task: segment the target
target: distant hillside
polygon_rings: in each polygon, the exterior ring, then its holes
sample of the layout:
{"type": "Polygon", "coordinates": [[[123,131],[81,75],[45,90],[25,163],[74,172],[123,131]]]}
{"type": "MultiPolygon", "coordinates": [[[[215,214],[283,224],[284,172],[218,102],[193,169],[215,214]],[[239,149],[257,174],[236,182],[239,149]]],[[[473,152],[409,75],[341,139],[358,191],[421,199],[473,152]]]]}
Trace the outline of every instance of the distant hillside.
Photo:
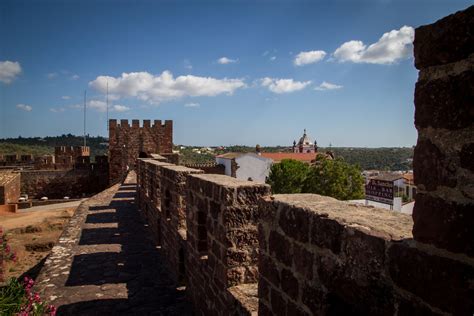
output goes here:
{"type": "MultiPolygon", "coordinates": [[[[79,146],[83,145],[83,136],[65,135],[51,137],[50,136],[42,138],[38,137],[25,138],[21,137],[17,138],[12,138],[0,139],[0,154],[12,154],[16,153],[21,154],[31,154],[35,155],[54,154],[54,147],[59,146],[79,146]]],[[[95,137],[87,136],[87,144],[91,149],[91,156],[107,154],[108,148],[103,144],[109,141],[104,137],[99,136],[95,137]]]]}
{"type": "MultiPolygon", "coordinates": [[[[364,170],[374,169],[383,170],[408,170],[412,169],[413,148],[406,147],[398,148],[367,148],[333,147],[331,148],[319,148],[319,151],[324,152],[330,150],[334,152],[337,157],[341,157],[351,164],[357,164],[364,170]]],[[[40,155],[54,153],[54,147],[67,145],[74,146],[79,146],[83,144],[83,137],[68,134],[54,137],[14,138],[0,139],[0,154],[10,154],[14,153],[40,155]]],[[[188,163],[199,163],[215,160],[211,153],[205,153],[199,154],[192,151],[192,148],[200,148],[198,147],[186,146],[186,149],[180,150],[182,155],[182,161],[188,163]]],[[[103,144],[108,142],[107,138],[99,136],[95,137],[87,136],[87,145],[90,146],[92,156],[107,154],[108,147],[103,144]]],[[[216,150],[214,154],[221,154],[227,152],[255,152],[255,147],[251,146],[236,145],[227,147],[221,150],[216,150]]],[[[278,152],[291,151],[290,147],[275,146],[273,147],[260,147],[263,152],[278,152]]],[[[176,150],[181,146],[174,146],[176,150]]]]}
{"type": "MultiPolygon", "coordinates": [[[[349,163],[359,165],[363,171],[372,169],[392,171],[401,170],[412,170],[413,148],[406,147],[396,148],[362,148],[340,147],[332,147],[330,148],[319,148],[320,152],[332,151],[337,157],[341,157],[349,163]]],[[[198,154],[192,151],[192,147],[186,147],[186,149],[180,151],[182,157],[181,161],[192,162],[214,161],[213,156],[208,153],[198,154]]],[[[240,145],[236,145],[227,147],[221,150],[216,150],[214,154],[222,154],[228,152],[255,152],[255,147],[240,145]]],[[[277,146],[275,147],[261,147],[262,152],[286,152],[291,151],[291,147],[285,147],[277,146]]],[[[174,148],[179,150],[179,145],[174,148]]]]}

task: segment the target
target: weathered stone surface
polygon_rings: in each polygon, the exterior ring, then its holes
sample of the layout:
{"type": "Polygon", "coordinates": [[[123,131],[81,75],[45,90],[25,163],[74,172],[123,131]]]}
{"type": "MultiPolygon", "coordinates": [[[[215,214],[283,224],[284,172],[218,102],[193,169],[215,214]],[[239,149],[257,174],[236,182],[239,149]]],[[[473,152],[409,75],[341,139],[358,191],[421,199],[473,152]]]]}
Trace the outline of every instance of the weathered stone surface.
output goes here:
{"type": "Polygon", "coordinates": [[[433,24],[422,26],[416,29],[415,34],[414,46],[415,66],[419,69],[431,66],[454,62],[466,58],[474,52],[474,44],[472,40],[474,36],[474,5],[467,9],[448,16],[440,20],[433,24]]]}
{"type": "Polygon", "coordinates": [[[413,164],[414,168],[414,178],[417,185],[423,184],[423,185],[427,191],[433,191],[440,185],[451,187],[455,187],[457,183],[455,169],[449,167],[450,163],[449,159],[441,151],[441,150],[428,139],[421,140],[419,139],[416,147],[415,147],[413,164]]]}
{"type": "Polygon", "coordinates": [[[474,309],[474,288],[472,288],[472,282],[474,279],[474,266],[434,254],[430,254],[422,250],[411,247],[405,243],[395,243],[389,248],[390,272],[391,277],[397,285],[422,298],[431,305],[458,315],[466,315],[471,313],[474,309]]]}
{"type": "Polygon", "coordinates": [[[132,120],[132,126],[130,126],[128,120],[120,120],[120,125],[114,118],[109,121],[109,142],[110,172],[109,176],[111,182],[120,180],[127,172],[127,168],[131,169],[135,169],[136,160],[139,158],[151,157],[151,154],[162,154],[162,156],[172,153],[172,148],[173,140],[172,136],[173,126],[173,121],[167,119],[163,125],[161,120],[155,120],[152,126],[149,120],[144,120],[141,128],[138,120],[132,120]]]}
{"type": "Polygon", "coordinates": [[[447,249],[454,252],[462,252],[474,257],[474,225],[470,224],[474,222],[474,204],[461,204],[444,200],[438,197],[434,197],[426,194],[417,194],[413,214],[414,223],[413,230],[413,234],[415,239],[421,242],[433,244],[438,247],[447,249]]]}
{"type": "Polygon", "coordinates": [[[467,169],[473,173],[474,173],[474,143],[464,144],[463,146],[460,153],[460,159],[461,167],[467,169]]]}
{"type": "Polygon", "coordinates": [[[427,81],[418,81],[415,90],[415,124],[417,128],[422,128],[431,127],[435,128],[458,129],[465,128],[473,124],[474,120],[474,70],[472,69],[455,76],[449,76],[439,79],[427,81]]]}

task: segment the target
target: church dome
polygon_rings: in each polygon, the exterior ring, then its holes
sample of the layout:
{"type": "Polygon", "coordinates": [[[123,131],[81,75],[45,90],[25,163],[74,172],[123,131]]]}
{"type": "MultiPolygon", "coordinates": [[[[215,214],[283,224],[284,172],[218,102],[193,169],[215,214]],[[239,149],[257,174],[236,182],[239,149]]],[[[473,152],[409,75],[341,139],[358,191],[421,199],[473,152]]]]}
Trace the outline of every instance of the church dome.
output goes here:
{"type": "Polygon", "coordinates": [[[303,136],[300,139],[298,143],[298,145],[311,146],[315,145],[314,144],[310,138],[306,133],[306,129],[305,128],[303,136]]]}

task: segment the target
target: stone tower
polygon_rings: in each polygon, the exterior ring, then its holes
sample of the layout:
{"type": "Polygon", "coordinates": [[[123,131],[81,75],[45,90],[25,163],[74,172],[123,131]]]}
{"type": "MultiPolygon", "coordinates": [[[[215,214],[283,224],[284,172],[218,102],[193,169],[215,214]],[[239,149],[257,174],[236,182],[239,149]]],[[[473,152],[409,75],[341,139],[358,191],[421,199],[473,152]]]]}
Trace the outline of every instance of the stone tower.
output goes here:
{"type": "Polygon", "coordinates": [[[143,120],[143,126],[140,126],[140,120],[132,120],[131,127],[128,120],[120,120],[120,125],[114,118],[109,121],[109,172],[110,182],[114,182],[121,179],[128,169],[135,169],[135,163],[137,158],[142,157],[149,157],[150,154],[157,153],[172,153],[172,146],[173,142],[172,138],[173,122],[170,120],[166,120],[163,125],[161,120],[155,120],[152,126],[150,120],[143,120]]]}

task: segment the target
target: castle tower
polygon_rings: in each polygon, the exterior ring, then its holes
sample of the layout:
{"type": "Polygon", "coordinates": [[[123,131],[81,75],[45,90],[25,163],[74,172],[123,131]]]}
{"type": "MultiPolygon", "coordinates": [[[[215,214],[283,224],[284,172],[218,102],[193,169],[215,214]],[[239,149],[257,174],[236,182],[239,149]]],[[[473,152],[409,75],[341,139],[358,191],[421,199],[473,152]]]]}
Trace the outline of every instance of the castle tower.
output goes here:
{"type": "Polygon", "coordinates": [[[142,157],[148,157],[152,154],[172,153],[172,147],[173,143],[172,136],[173,122],[170,120],[166,120],[163,125],[161,120],[155,120],[152,126],[150,120],[144,120],[142,127],[139,120],[132,120],[131,127],[128,120],[120,120],[120,125],[114,118],[109,121],[109,177],[111,182],[119,181],[128,169],[135,169],[135,163],[137,158],[142,157]]]}

